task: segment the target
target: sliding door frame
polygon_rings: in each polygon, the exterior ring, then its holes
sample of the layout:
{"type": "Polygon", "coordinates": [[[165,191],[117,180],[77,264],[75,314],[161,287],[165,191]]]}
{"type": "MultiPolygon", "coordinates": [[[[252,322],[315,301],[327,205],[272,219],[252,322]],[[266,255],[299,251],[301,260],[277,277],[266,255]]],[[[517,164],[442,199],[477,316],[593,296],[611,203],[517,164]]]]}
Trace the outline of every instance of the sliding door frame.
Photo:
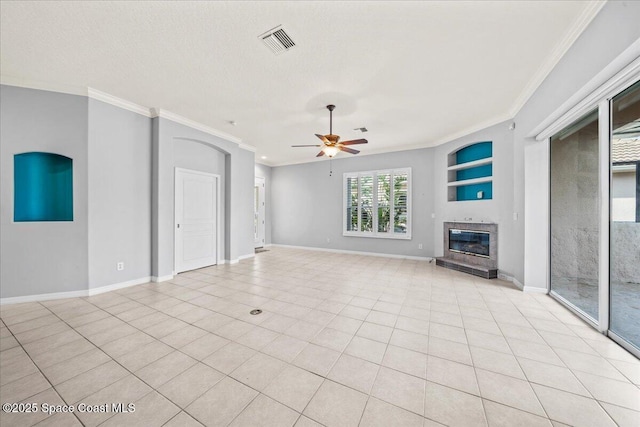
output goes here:
{"type": "Polygon", "coordinates": [[[598,287],[599,297],[598,330],[606,334],[609,328],[610,259],[610,205],[611,167],[610,162],[611,140],[611,96],[599,102],[598,107],[599,145],[599,186],[598,190],[600,207],[599,230],[599,272],[598,287]]]}
{"type": "Polygon", "coordinates": [[[611,163],[611,129],[612,99],[619,94],[640,80],[640,57],[637,56],[616,74],[585,95],[583,99],[563,114],[555,116],[555,120],[549,118],[545,122],[545,127],[538,126],[535,138],[548,144],[549,162],[549,174],[551,173],[551,137],[591,110],[598,108],[598,160],[599,182],[597,190],[599,197],[599,243],[598,254],[599,260],[598,283],[598,317],[595,321],[582,310],[551,289],[551,180],[549,175],[548,248],[547,293],[586,322],[640,359],[640,350],[630,343],[610,330],[610,265],[611,247],[610,236],[612,168],[611,163]]]}

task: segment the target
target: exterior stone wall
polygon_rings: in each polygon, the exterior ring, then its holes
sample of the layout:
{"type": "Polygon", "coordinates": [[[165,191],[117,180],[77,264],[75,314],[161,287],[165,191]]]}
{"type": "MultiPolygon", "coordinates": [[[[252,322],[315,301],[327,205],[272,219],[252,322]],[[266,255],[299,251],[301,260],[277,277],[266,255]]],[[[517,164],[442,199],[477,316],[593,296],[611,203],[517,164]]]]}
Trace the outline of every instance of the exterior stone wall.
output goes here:
{"type": "Polygon", "coordinates": [[[612,282],[633,283],[640,283],[640,223],[630,222],[613,222],[611,226],[611,278],[612,282]]]}
{"type": "MultiPolygon", "coordinates": [[[[599,200],[598,189],[599,185],[598,166],[598,126],[596,120],[567,136],[552,139],[551,148],[551,278],[576,278],[588,282],[597,281],[599,265],[599,200]]],[[[541,233],[547,232],[540,229],[541,233]]]]}

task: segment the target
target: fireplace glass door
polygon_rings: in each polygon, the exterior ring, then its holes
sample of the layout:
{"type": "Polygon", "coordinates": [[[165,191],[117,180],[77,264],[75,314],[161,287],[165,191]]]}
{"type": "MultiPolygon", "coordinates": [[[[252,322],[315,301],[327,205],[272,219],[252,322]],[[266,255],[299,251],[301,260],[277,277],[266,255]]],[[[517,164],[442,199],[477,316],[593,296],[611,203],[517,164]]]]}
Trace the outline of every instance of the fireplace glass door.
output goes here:
{"type": "Polygon", "coordinates": [[[600,217],[599,174],[599,145],[598,110],[596,109],[565,128],[551,138],[550,149],[550,197],[551,219],[550,242],[551,242],[550,275],[551,293],[566,302],[575,309],[597,324],[599,308],[599,252],[600,242],[599,221],[600,217]]]}

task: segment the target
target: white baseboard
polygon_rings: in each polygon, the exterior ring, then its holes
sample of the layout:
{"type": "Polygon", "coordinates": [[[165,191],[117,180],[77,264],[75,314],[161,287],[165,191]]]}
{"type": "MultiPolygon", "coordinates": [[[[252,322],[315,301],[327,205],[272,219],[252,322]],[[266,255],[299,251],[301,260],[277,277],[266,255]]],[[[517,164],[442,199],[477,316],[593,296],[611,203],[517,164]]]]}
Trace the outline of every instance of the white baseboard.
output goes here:
{"type": "Polygon", "coordinates": [[[530,286],[525,286],[524,285],[523,290],[525,293],[541,293],[545,294],[547,293],[547,289],[546,288],[542,288],[530,286]]]}
{"type": "Polygon", "coordinates": [[[84,297],[88,296],[88,290],[86,289],[84,290],[72,291],[52,293],[31,295],[14,297],[0,298],[0,305],[4,305],[24,303],[31,302],[46,301],[50,300],[71,298],[84,297]]]}
{"type": "Polygon", "coordinates": [[[334,249],[328,248],[324,248],[301,246],[288,245],[278,244],[271,244],[271,246],[278,247],[318,251],[336,253],[341,253],[348,254],[369,256],[389,258],[405,259],[414,260],[424,261],[428,261],[434,259],[431,257],[421,257],[405,255],[391,254],[371,252],[344,250],[334,249]]]}
{"type": "Polygon", "coordinates": [[[0,305],[19,304],[17,303],[35,302],[62,299],[94,296],[107,292],[150,282],[151,277],[145,277],[128,281],[99,287],[74,291],[60,292],[4,298],[0,298],[0,305]]]}
{"type": "Polygon", "coordinates": [[[498,279],[499,279],[511,282],[513,281],[513,277],[504,273],[499,271],[498,274],[498,279]]]}
{"type": "Polygon", "coordinates": [[[512,282],[515,286],[521,290],[525,289],[524,288],[524,285],[514,277],[507,274],[503,272],[499,272],[498,274],[498,278],[505,281],[512,282]]]}
{"type": "Polygon", "coordinates": [[[520,289],[524,291],[525,286],[524,285],[524,284],[520,282],[520,281],[515,278],[512,278],[513,283],[520,289]]]}
{"type": "Polygon", "coordinates": [[[160,276],[159,277],[153,276],[151,277],[151,281],[156,283],[161,282],[167,281],[173,279],[174,275],[173,273],[172,275],[160,276]]]}
{"type": "Polygon", "coordinates": [[[233,259],[231,260],[225,260],[225,263],[230,264],[230,265],[239,263],[239,259],[233,259]]]}
{"type": "Polygon", "coordinates": [[[252,258],[255,257],[255,253],[251,253],[251,254],[242,255],[238,257],[239,262],[241,260],[252,258]]]}
{"type": "Polygon", "coordinates": [[[92,296],[100,294],[133,286],[141,284],[149,283],[151,280],[151,276],[145,277],[128,281],[100,287],[96,288],[90,288],[88,291],[88,296],[92,296]]]}

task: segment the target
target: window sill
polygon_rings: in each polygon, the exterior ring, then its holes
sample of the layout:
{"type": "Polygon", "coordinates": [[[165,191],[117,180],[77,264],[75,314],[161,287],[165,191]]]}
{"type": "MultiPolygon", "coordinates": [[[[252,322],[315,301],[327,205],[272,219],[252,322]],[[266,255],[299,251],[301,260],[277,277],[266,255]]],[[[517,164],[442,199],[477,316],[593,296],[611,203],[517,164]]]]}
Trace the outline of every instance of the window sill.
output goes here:
{"type": "Polygon", "coordinates": [[[382,233],[378,234],[371,233],[353,232],[343,232],[343,237],[359,237],[379,239],[403,240],[411,240],[411,234],[409,233],[405,235],[396,234],[386,235],[382,233]]]}

